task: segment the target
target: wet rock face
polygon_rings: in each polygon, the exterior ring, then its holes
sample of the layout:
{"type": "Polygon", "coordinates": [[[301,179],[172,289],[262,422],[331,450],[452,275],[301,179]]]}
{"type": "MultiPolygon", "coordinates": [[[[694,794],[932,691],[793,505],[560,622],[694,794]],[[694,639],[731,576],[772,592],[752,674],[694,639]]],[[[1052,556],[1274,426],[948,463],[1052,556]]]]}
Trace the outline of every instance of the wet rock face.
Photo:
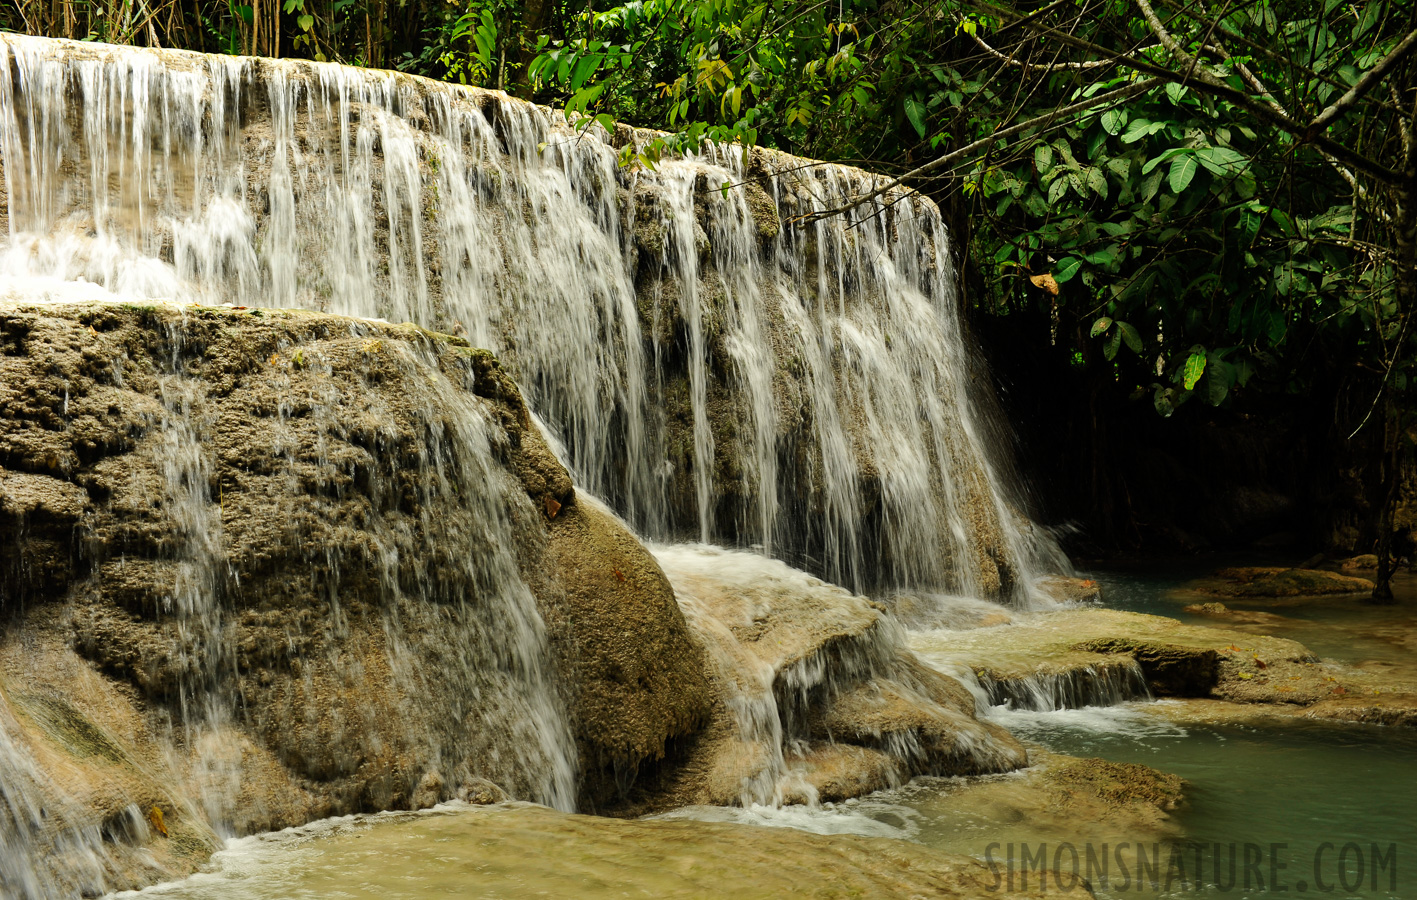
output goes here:
{"type": "Polygon", "coordinates": [[[1010,771],[1028,764],[1025,749],[1002,728],[976,719],[975,697],[958,681],[926,666],[906,647],[900,627],[879,604],[776,561],[747,553],[692,546],[656,547],[656,556],[672,583],[691,630],[704,648],[712,702],[706,728],[682,747],[682,759],[674,768],[652,774],[653,792],[638,791],[629,798],[636,812],[687,804],[739,805],[839,800],[904,783],[916,775],[960,775],[1010,771]]]}
{"type": "Polygon", "coordinates": [[[640,768],[658,764],[666,754],[666,738],[695,734],[708,718],[710,694],[701,647],[689,638],[675,595],[653,557],[610,513],[588,502],[578,502],[560,511],[550,523],[549,566],[565,594],[555,604],[552,627],[566,633],[566,665],[577,712],[575,726],[585,779],[582,797],[591,808],[615,809],[640,768]]]}
{"type": "MultiPolygon", "coordinates": [[[[615,518],[582,505],[497,361],[458,338],[321,314],[97,303],[0,307],[0,607],[10,642],[43,627],[126,694],[149,735],[167,730],[189,760],[187,790],[241,832],[281,827],[321,815],[425,805],[495,787],[512,795],[570,807],[581,789],[594,793],[701,725],[708,703],[701,665],[669,586],[650,556],[615,518]]],[[[178,805],[168,815],[180,826],[189,814],[178,805]]]]}

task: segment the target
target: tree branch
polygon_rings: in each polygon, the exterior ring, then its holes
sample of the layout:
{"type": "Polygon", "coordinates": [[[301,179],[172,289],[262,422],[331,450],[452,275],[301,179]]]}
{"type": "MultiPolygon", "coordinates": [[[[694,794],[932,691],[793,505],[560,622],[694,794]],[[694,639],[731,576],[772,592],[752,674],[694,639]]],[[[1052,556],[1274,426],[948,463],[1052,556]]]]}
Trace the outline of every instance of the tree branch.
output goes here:
{"type": "MultiPolygon", "coordinates": [[[[1128,54],[1119,54],[1107,48],[1047,25],[1029,23],[1029,27],[1037,34],[1105,58],[1115,58],[1119,64],[1167,82],[1182,84],[1198,83],[1207,91],[1217,97],[1254,113],[1293,135],[1304,139],[1306,126],[1253,98],[1245,92],[1208,78],[1190,79],[1188,75],[1128,54]]],[[[1395,184],[1402,180],[1401,173],[1319,133],[1308,142],[1356,169],[1387,184],[1395,184]]],[[[996,6],[987,0],[973,0],[975,6],[1003,19],[1016,15],[1007,9],[996,6]]]]}
{"type": "Polygon", "coordinates": [[[1144,93],[1164,83],[1162,78],[1148,79],[1074,103],[1009,127],[997,130],[990,135],[928,162],[839,207],[814,212],[795,218],[794,222],[806,224],[846,212],[862,204],[869,202],[901,185],[906,180],[922,176],[987,147],[998,141],[1009,138],[1035,127],[1045,127],[1057,119],[1144,93]]]}
{"type": "Polygon", "coordinates": [[[1366,72],[1346,93],[1316,116],[1307,126],[1305,137],[1311,139],[1324,130],[1340,115],[1360,99],[1362,95],[1380,82],[1387,72],[1417,47],[1417,29],[1410,33],[1387,55],[1366,72]]]}

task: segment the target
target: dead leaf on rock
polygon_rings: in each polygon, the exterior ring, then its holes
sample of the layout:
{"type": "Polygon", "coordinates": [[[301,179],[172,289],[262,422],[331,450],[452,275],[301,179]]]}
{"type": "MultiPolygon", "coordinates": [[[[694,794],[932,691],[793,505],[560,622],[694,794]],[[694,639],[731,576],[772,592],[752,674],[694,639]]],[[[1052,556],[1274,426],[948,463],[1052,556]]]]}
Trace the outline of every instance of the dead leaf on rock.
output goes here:
{"type": "Polygon", "coordinates": [[[554,519],[562,506],[554,497],[547,495],[544,500],[546,513],[548,519],[554,519]]]}
{"type": "Polygon", "coordinates": [[[1050,273],[1044,273],[1039,275],[1030,276],[1029,280],[1034,286],[1039,288],[1054,296],[1059,294],[1059,285],[1050,273]]]}
{"type": "Polygon", "coordinates": [[[155,806],[150,809],[148,817],[153,829],[164,837],[168,837],[169,833],[164,821],[164,817],[162,811],[159,807],[155,806]]]}

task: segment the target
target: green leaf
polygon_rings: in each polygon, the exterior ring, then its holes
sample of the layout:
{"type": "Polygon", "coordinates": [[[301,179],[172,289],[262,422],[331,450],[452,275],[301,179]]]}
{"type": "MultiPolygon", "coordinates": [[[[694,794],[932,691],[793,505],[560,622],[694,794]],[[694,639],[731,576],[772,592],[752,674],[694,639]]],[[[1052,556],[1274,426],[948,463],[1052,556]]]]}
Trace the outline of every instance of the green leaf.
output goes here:
{"type": "Polygon", "coordinates": [[[1050,206],[1056,205],[1063,197],[1066,193],[1068,185],[1068,179],[1065,177],[1059,177],[1054,180],[1049,189],[1048,194],[1048,202],[1050,206]]]}
{"type": "Polygon", "coordinates": [[[1250,161],[1246,156],[1229,148],[1217,147],[1204,147],[1196,150],[1195,154],[1201,164],[1218,176],[1227,177],[1239,175],[1248,169],[1250,161]]]}
{"type": "Polygon", "coordinates": [[[1109,134],[1115,136],[1119,134],[1128,121],[1128,116],[1125,110],[1116,108],[1105,111],[1101,117],[1101,123],[1104,130],[1109,134]]]}
{"type": "Polygon", "coordinates": [[[1188,391],[1193,390],[1205,371],[1207,359],[1203,349],[1192,350],[1185,363],[1183,373],[1183,386],[1188,391]]]}
{"type": "Polygon", "coordinates": [[[917,97],[911,96],[904,100],[905,115],[921,138],[926,137],[927,129],[925,118],[927,108],[917,97]]]}
{"type": "Polygon", "coordinates": [[[567,109],[573,111],[583,111],[594,102],[606,88],[606,82],[599,82],[577,92],[567,104],[567,109]]]}
{"type": "Polygon", "coordinates": [[[1109,361],[1114,359],[1120,347],[1122,336],[1121,328],[1111,331],[1111,335],[1104,344],[1104,355],[1109,361]]]}
{"type": "Polygon", "coordinates": [[[1090,336],[1095,338],[1106,332],[1111,325],[1113,321],[1110,317],[1103,316],[1096,320],[1091,329],[1090,336]]]}
{"type": "Polygon", "coordinates": [[[1071,279],[1077,272],[1082,263],[1080,259],[1073,257],[1066,257],[1057,264],[1053,273],[1054,279],[1058,284],[1064,283],[1071,279]]]}
{"type": "Polygon", "coordinates": [[[1169,183],[1172,193],[1179,194],[1184,191],[1193,179],[1198,167],[1197,161],[1193,155],[1186,155],[1176,158],[1172,163],[1169,174],[1169,183]]]}
{"type": "Polygon", "coordinates": [[[1168,83],[1165,89],[1168,97],[1173,104],[1180,105],[1181,100],[1185,97],[1189,90],[1185,85],[1174,83],[1168,83]]]}
{"type": "Polygon", "coordinates": [[[1045,143],[1040,143],[1034,149],[1034,165],[1037,175],[1041,177],[1051,171],[1054,165],[1054,156],[1052,147],[1045,143]]]}
{"type": "Polygon", "coordinates": [[[297,24],[301,31],[308,32],[312,29],[314,22],[314,16],[307,14],[297,17],[297,24]]]}
{"type": "Polygon", "coordinates": [[[1086,171],[1086,178],[1088,186],[1101,198],[1105,200],[1108,194],[1108,186],[1106,178],[1100,169],[1093,167],[1089,167],[1086,171]]]}
{"type": "Polygon", "coordinates": [[[1131,325],[1121,321],[1117,321],[1118,330],[1117,332],[1133,352],[1139,355],[1142,353],[1143,346],[1141,337],[1138,331],[1131,325]]]}
{"type": "Polygon", "coordinates": [[[1139,117],[1131,120],[1128,128],[1121,138],[1122,142],[1128,144],[1136,142],[1147,136],[1149,133],[1148,129],[1151,123],[1148,119],[1139,117]]]}
{"type": "Polygon", "coordinates": [[[1162,180],[1162,172],[1158,169],[1150,174],[1143,182],[1140,198],[1143,203],[1148,203],[1154,198],[1158,191],[1162,180]]]}

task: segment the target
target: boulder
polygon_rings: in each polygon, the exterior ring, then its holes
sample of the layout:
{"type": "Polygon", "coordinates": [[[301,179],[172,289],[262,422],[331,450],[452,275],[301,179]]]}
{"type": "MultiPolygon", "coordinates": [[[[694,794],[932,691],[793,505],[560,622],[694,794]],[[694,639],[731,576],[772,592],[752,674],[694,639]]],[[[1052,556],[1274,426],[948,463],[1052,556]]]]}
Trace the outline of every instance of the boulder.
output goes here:
{"type": "Polygon", "coordinates": [[[672,589],[654,558],[613,514],[595,504],[577,501],[564,508],[550,521],[548,562],[565,599],[552,600],[556,629],[567,634],[563,675],[575,695],[575,730],[582,757],[584,801],[601,807],[617,798],[617,788],[633,780],[637,767],[663,759],[669,738],[695,733],[708,717],[710,698],[702,648],[691,640],[672,589]]]}

